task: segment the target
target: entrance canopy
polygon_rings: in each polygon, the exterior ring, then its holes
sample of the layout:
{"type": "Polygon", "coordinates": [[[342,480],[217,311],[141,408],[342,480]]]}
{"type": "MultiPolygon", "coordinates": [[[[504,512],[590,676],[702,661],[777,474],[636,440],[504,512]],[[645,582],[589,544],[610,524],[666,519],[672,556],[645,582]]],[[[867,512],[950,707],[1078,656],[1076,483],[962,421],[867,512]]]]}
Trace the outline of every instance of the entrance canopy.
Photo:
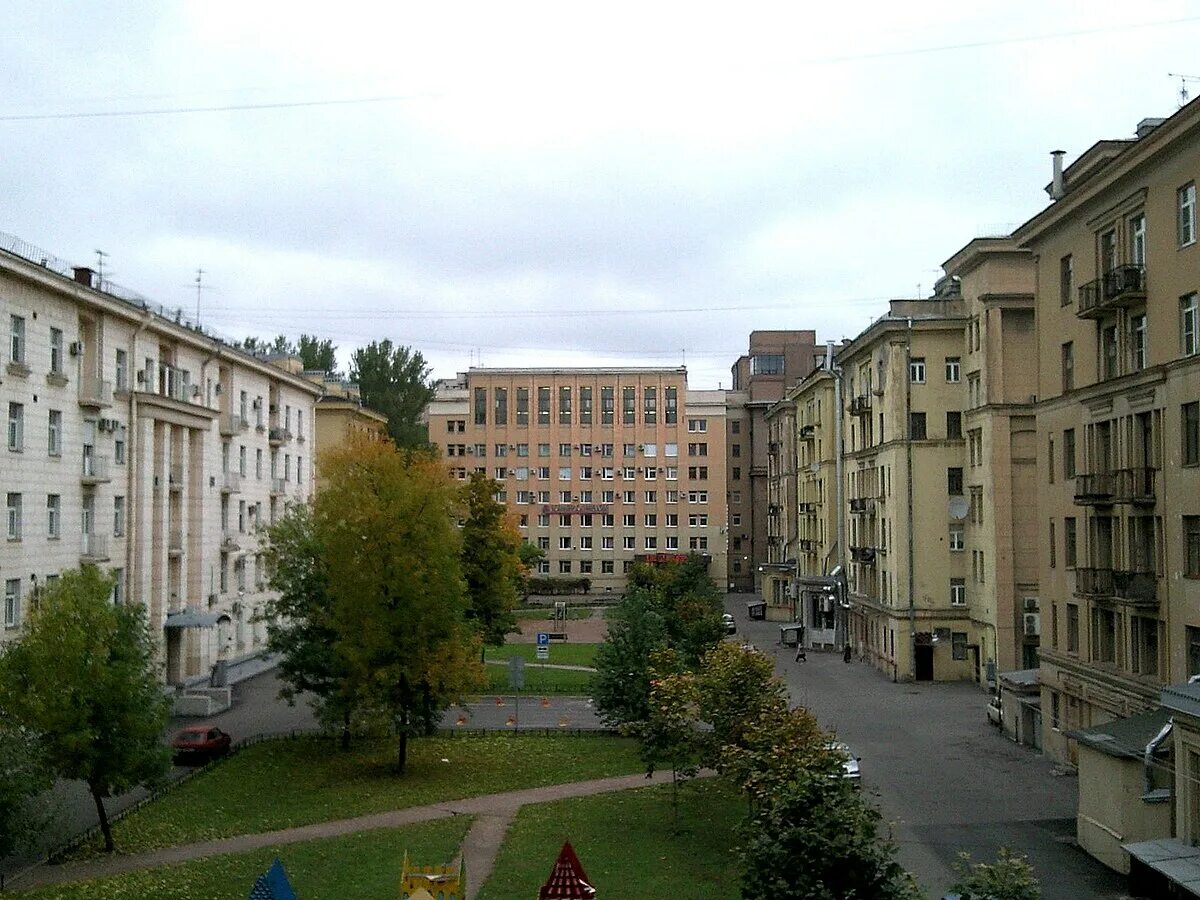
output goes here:
{"type": "Polygon", "coordinates": [[[168,613],[164,626],[166,630],[196,627],[206,628],[215,626],[220,617],[216,614],[190,609],[180,611],[168,613]]]}

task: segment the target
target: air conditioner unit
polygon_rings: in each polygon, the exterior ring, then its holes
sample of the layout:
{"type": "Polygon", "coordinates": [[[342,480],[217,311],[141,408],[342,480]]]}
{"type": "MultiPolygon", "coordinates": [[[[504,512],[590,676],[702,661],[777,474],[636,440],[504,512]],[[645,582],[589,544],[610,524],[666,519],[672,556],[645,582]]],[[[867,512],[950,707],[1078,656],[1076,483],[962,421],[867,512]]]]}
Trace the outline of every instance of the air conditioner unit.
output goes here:
{"type": "Polygon", "coordinates": [[[1040,613],[1025,613],[1023,617],[1024,625],[1024,634],[1027,636],[1040,636],[1040,613]]]}
{"type": "Polygon", "coordinates": [[[1035,597],[1025,597],[1023,603],[1023,608],[1026,613],[1039,611],[1039,599],[1035,597]]]}
{"type": "Polygon", "coordinates": [[[71,356],[78,356],[82,354],[84,347],[83,343],[79,341],[69,343],[69,352],[71,356]]]}

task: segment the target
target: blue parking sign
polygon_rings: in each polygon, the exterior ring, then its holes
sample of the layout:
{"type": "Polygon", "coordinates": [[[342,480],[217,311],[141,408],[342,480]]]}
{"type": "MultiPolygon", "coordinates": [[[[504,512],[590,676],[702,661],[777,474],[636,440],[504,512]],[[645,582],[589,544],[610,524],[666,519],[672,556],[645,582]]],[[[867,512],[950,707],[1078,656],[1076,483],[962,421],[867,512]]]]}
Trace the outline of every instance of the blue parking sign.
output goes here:
{"type": "Polygon", "coordinates": [[[537,635],[537,646],[549,646],[550,640],[550,633],[540,632],[537,635]]]}

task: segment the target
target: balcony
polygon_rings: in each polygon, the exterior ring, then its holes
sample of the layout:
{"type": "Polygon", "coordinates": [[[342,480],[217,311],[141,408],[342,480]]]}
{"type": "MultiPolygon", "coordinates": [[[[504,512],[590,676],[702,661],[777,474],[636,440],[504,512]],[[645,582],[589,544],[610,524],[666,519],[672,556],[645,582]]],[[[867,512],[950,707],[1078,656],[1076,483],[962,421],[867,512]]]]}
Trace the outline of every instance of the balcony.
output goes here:
{"type": "Polygon", "coordinates": [[[82,460],[81,475],[81,484],[86,485],[94,485],[110,481],[108,457],[85,452],[82,460]]]}
{"type": "Polygon", "coordinates": [[[223,530],[220,549],[225,552],[234,552],[240,549],[240,540],[242,536],[238,531],[234,529],[227,528],[223,530]]]}
{"type": "Polygon", "coordinates": [[[1157,577],[1152,571],[1128,571],[1089,567],[1076,569],[1076,579],[1075,594],[1080,596],[1112,599],[1132,606],[1143,607],[1154,607],[1158,605],[1157,594],[1157,577]]]}
{"type": "Polygon", "coordinates": [[[799,548],[801,552],[811,553],[816,551],[817,548],[815,540],[809,539],[799,539],[798,542],[799,548]]]}
{"type": "Polygon", "coordinates": [[[169,531],[168,538],[168,554],[171,556],[177,556],[183,553],[184,541],[182,528],[173,528],[169,531]]]}
{"type": "Polygon", "coordinates": [[[79,380],[78,402],[81,407],[94,408],[101,408],[110,406],[112,402],[112,394],[111,383],[98,377],[89,375],[82,375],[79,380]]]}
{"type": "Polygon", "coordinates": [[[183,403],[189,402],[193,395],[189,373],[172,365],[159,364],[157,393],[161,396],[183,403]]]}
{"type": "Polygon", "coordinates": [[[290,434],[283,428],[278,426],[274,426],[269,429],[268,438],[270,446],[276,447],[282,445],[290,438],[290,434]]]}
{"type": "Polygon", "coordinates": [[[222,476],[221,490],[223,494],[238,493],[241,489],[241,475],[235,472],[225,472],[222,476]]]}
{"type": "Polygon", "coordinates": [[[284,478],[272,477],[271,480],[270,495],[276,497],[285,495],[287,486],[284,478]]]}
{"type": "Polygon", "coordinates": [[[797,503],[797,511],[802,514],[815,514],[817,510],[817,504],[813,502],[805,501],[797,503]]]}
{"type": "Polygon", "coordinates": [[[1115,472],[1098,472],[1096,473],[1080,474],[1075,477],[1074,502],[1078,505],[1112,505],[1115,487],[1115,472]]]}
{"type": "Polygon", "coordinates": [[[220,421],[220,434],[224,437],[231,437],[246,432],[249,428],[249,421],[238,413],[230,413],[221,416],[220,421]]]}
{"type": "Polygon", "coordinates": [[[811,424],[801,425],[799,429],[799,437],[803,440],[813,440],[815,436],[815,426],[811,424]]]}
{"type": "Polygon", "coordinates": [[[876,560],[876,551],[875,547],[857,546],[850,547],[852,562],[874,565],[876,560]]]}
{"type": "Polygon", "coordinates": [[[871,411],[872,407],[871,399],[870,395],[860,395],[852,399],[850,403],[850,414],[856,416],[868,415],[871,411]]]}
{"type": "Polygon", "coordinates": [[[1146,276],[1144,267],[1135,265],[1122,265],[1079,287],[1079,303],[1075,314],[1081,318],[1097,318],[1113,310],[1125,307],[1146,300],[1146,276]]]}
{"type": "Polygon", "coordinates": [[[851,514],[874,514],[875,510],[875,501],[871,498],[851,498],[849,502],[851,514]]]}
{"type": "Polygon", "coordinates": [[[1114,494],[1117,502],[1138,505],[1153,505],[1156,499],[1155,482],[1156,470],[1148,467],[1122,469],[1115,472],[1114,494]]]}
{"type": "Polygon", "coordinates": [[[108,541],[107,536],[93,533],[84,533],[82,537],[81,562],[88,563],[97,563],[109,560],[108,541]]]}

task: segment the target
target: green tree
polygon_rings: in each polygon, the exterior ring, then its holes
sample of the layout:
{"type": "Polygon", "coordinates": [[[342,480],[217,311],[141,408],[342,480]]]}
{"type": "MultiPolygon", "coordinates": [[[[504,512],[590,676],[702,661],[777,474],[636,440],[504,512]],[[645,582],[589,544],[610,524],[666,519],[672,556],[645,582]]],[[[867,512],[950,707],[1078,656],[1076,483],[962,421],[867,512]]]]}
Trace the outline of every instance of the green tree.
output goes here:
{"type": "Polygon", "coordinates": [[[476,472],[462,487],[462,500],[466,515],[461,530],[462,551],[461,558],[467,593],[466,617],[472,623],[484,645],[501,646],[508,634],[518,630],[514,613],[522,572],[521,549],[523,543],[520,533],[507,516],[506,507],[495,500],[496,483],[485,474],[476,472]]]}
{"type": "Polygon", "coordinates": [[[995,863],[981,863],[972,865],[970,854],[960,853],[960,860],[954,867],[960,878],[951,890],[961,895],[962,900],[1041,900],[1042,893],[1032,868],[1024,856],[1012,853],[1006,848],[1001,847],[995,863]]]}
{"type": "Polygon", "coordinates": [[[12,721],[4,710],[0,710],[0,860],[26,845],[43,829],[47,819],[44,802],[35,802],[36,797],[51,786],[52,780],[43,758],[44,753],[38,736],[12,721]]]}
{"type": "Polygon", "coordinates": [[[662,617],[667,631],[668,644],[679,650],[688,666],[695,666],[706,651],[720,642],[724,633],[721,621],[722,601],[721,595],[707,573],[707,561],[693,553],[686,562],[654,566],[636,565],[631,574],[629,591],[643,591],[651,600],[662,617]]]}
{"type": "Polygon", "coordinates": [[[306,334],[301,334],[296,347],[297,353],[301,360],[304,368],[310,370],[318,370],[333,374],[337,374],[336,353],[336,347],[332,340],[306,334]]]}
{"type": "Polygon", "coordinates": [[[787,687],[774,675],[774,663],[766,655],[730,642],[720,642],[704,655],[696,672],[697,694],[701,718],[712,727],[712,740],[706,756],[706,764],[717,765],[721,747],[741,747],[746,745],[746,732],[752,723],[770,716],[781,716],[788,711],[787,687]]]}
{"type": "Polygon", "coordinates": [[[335,645],[358,695],[367,706],[387,710],[399,734],[397,769],[404,771],[409,734],[432,732],[445,708],[465,690],[482,683],[482,667],[478,660],[478,640],[465,621],[467,598],[461,567],[461,540],[456,523],[459,507],[458,491],[441,461],[427,454],[406,452],[386,443],[359,438],[329,452],[323,462],[323,487],[314,500],[314,527],[320,543],[331,604],[330,627],[336,635],[335,645]]]}
{"type": "Polygon", "coordinates": [[[0,655],[0,709],[13,723],[39,737],[50,773],[59,778],[85,781],[94,800],[107,851],[115,849],[103,799],[141,785],[153,784],[167,773],[170,757],[161,737],[167,723],[168,703],[154,674],[155,655],[142,604],[113,605],[110,600],[113,581],[90,565],[79,570],[64,572],[58,583],[47,591],[30,614],[26,632],[0,655]]]}
{"type": "Polygon", "coordinates": [[[636,591],[628,594],[609,614],[607,639],[597,650],[594,663],[597,672],[591,682],[594,702],[601,718],[609,725],[623,725],[647,720],[649,713],[652,654],[666,646],[666,629],[661,615],[650,601],[646,591],[636,591]]]}
{"type": "Polygon", "coordinates": [[[896,846],[879,833],[880,816],[845,780],[817,771],[799,771],[793,780],[777,789],[771,803],[759,805],[742,829],[742,896],[803,900],[916,900],[921,896],[910,877],[895,860],[896,846]]]}
{"type": "Polygon", "coordinates": [[[270,586],[278,595],[268,602],[265,611],[269,650],[281,656],[278,670],[282,685],[279,695],[292,705],[299,695],[309,695],[318,719],[327,726],[341,725],[343,749],[349,746],[351,721],[357,702],[356,687],[345,659],[338,648],[324,547],[317,531],[311,506],[291,505],[266,533],[265,556],[270,573],[270,586]]]}
{"type": "Polygon", "coordinates": [[[420,420],[423,411],[433,397],[433,389],[429,382],[431,370],[420,352],[405,346],[394,346],[389,339],[371,343],[355,351],[351,360],[350,379],[358,384],[363,403],[388,417],[388,431],[396,445],[403,448],[423,447],[428,443],[427,430],[420,420]]]}
{"type": "Polygon", "coordinates": [[[528,597],[531,577],[538,564],[546,555],[542,549],[528,541],[524,541],[518,551],[520,566],[517,578],[517,592],[523,598],[528,597]]]}
{"type": "Polygon", "coordinates": [[[672,818],[674,827],[678,829],[678,792],[680,780],[693,778],[699,772],[699,761],[705,739],[699,716],[699,692],[694,674],[680,670],[678,654],[671,650],[661,650],[652,655],[649,707],[645,720],[633,724],[627,730],[639,740],[639,750],[649,776],[653,774],[660,762],[666,762],[672,769],[672,818]]]}

